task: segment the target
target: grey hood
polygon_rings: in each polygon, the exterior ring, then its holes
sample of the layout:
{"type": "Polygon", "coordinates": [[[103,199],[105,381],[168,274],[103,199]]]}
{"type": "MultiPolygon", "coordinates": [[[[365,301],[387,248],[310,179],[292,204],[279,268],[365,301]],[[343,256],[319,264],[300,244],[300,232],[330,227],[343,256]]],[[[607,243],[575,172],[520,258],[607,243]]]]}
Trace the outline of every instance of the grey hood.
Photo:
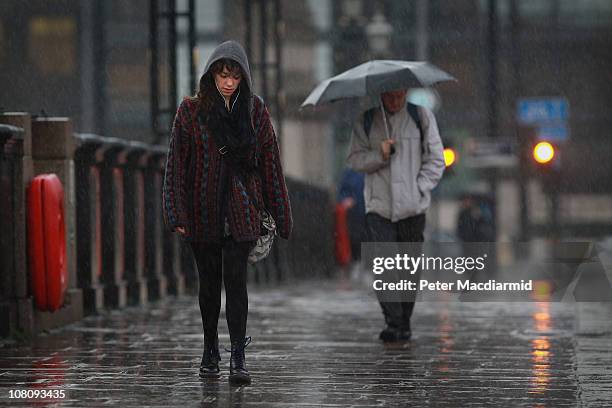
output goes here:
{"type": "Polygon", "coordinates": [[[251,74],[247,56],[243,47],[236,41],[231,40],[223,43],[216,47],[209,58],[206,64],[204,72],[206,74],[214,63],[219,60],[225,58],[236,61],[241,67],[246,78],[247,84],[252,95],[253,92],[251,74]]]}

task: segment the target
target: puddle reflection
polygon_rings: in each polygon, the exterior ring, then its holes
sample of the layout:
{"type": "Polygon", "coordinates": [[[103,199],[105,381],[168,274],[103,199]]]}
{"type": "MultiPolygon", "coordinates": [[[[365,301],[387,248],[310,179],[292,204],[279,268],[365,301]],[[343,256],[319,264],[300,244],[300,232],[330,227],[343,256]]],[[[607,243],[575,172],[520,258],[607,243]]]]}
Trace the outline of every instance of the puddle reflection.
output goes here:
{"type": "Polygon", "coordinates": [[[69,397],[65,385],[65,377],[68,366],[60,355],[55,354],[49,357],[41,359],[33,362],[32,367],[33,374],[31,380],[31,388],[27,386],[28,392],[39,393],[39,396],[35,396],[26,400],[33,406],[43,407],[60,402],[69,397]]]}
{"type": "Polygon", "coordinates": [[[532,315],[535,331],[542,334],[531,341],[532,380],[530,384],[530,388],[529,393],[536,394],[542,394],[549,390],[550,374],[550,364],[552,355],[550,338],[546,333],[550,332],[552,320],[550,313],[550,302],[537,302],[537,310],[532,315]]]}
{"type": "Polygon", "coordinates": [[[440,373],[445,373],[439,380],[449,380],[447,373],[451,370],[450,361],[450,355],[453,353],[455,341],[452,335],[454,328],[451,322],[450,315],[447,308],[443,308],[439,314],[439,322],[438,326],[439,340],[438,339],[440,356],[438,366],[437,368],[440,373]]]}

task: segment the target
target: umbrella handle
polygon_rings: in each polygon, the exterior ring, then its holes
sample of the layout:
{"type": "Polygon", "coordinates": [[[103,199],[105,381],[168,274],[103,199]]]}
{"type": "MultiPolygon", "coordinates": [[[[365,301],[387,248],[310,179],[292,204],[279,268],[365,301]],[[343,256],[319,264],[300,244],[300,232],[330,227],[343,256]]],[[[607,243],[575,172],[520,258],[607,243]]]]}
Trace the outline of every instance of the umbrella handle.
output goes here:
{"type": "Polygon", "coordinates": [[[389,133],[387,122],[386,115],[383,104],[382,97],[383,96],[379,96],[381,111],[382,114],[385,131],[385,134],[387,139],[391,139],[389,133]]]}
{"type": "MultiPolygon", "coordinates": [[[[382,100],[382,96],[379,96],[380,102],[381,111],[383,118],[385,133],[387,140],[391,140],[387,123],[386,115],[384,107],[382,100]]],[[[392,155],[396,152],[395,146],[391,145],[390,148],[390,155],[392,155]]]]}

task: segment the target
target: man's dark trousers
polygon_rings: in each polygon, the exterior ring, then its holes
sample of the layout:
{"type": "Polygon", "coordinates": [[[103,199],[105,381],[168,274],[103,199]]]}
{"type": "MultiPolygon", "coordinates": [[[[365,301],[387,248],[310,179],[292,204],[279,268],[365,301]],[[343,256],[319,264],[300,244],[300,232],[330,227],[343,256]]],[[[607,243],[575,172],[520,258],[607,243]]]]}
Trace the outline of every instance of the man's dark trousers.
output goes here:
{"type": "MultiPolygon", "coordinates": [[[[424,242],[425,214],[421,214],[403,219],[397,222],[393,222],[375,213],[368,213],[366,216],[366,223],[370,242],[419,242],[424,242]]],[[[385,319],[386,324],[391,328],[410,329],[410,320],[414,307],[414,302],[381,302],[380,303],[385,319]]],[[[421,271],[419,269],[413,278],[418,282],[421,271]]],[[[419,257],[420,253],[415,255],[419,257]]]]}

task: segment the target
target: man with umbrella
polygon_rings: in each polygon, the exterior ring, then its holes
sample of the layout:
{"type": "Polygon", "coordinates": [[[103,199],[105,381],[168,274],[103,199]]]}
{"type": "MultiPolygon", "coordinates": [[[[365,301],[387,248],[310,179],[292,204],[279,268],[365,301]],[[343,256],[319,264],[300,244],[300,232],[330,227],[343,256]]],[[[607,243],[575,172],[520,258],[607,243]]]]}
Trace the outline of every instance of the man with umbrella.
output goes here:
{"type": "MultiPolygon", "coordinates": [[[[420,243],[424,242],[425,214],[431,202],[431,191],[439,182],[445,167],[442,144],[435,117],[430,110],[407,103],[407,88],[429,86],[436,83],[456,79],[429,63],[392,60],[373,60],[360,65],[322,82],[314,89],[302,105],[317,107],[328,103],[335,104],[346,112],[360,111],[365,107],[371,108],[360,114],[354,122],[348,164],[354,170],[365,173],[364,192],[367,230],[371,242],[413,242],[420,243]]],[[[379,337],[386,342],[403,341],[411,338],[410,320],[414,306],[414,301],[389,302],[379,298],[386,324],[379,337]]],[[[419,271],[413,277],[418,281],[419,271]]]]}
{"type": "MultiPolygon", "coordinates": [[[[445,167],[442,144],[435,118],[431,111],[414,105],[407,109],[406,100],[407,91],[401,89],[383,93],[381,97],[383,109],[374,109],[363,114],[354,125],[348,163],[353,169],[365,173],[365,184],[364,191],[366,207],[366,224],[371,242],[424,242],[425,213],[430,204],[432,189],[436,186],[442,175],[445,167]],[[419,118],[413,118],[408,109],[415,110],[419,118]]],[[[409,340],[411,335],[410,319],[414,306],[414,302],[380,302],[387,326],[380,333],[380,339],[386,342],[409,340]]]]}

